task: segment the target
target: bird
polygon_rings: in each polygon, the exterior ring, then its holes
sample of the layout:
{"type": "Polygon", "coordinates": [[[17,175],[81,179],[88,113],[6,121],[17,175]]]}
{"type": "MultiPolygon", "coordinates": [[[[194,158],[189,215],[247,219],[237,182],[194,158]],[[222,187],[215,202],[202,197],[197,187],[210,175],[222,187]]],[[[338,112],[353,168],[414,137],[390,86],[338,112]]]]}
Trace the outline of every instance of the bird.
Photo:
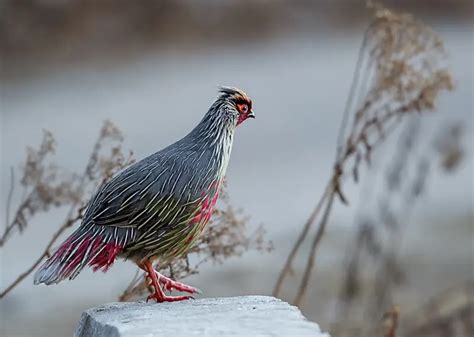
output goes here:
{"type": "Polygon", "coordinates": [[[200,236],[211,217],[229,162],[236,128],[249,118],[255,118],[251,100],[244,91],[233,87],[220,87],[218,95],[200,122],[184,137],[161,150],[127,167],[98,188],[86,206],[81,224],[38,269],[34,276],[34,284],[55,284],[66,279],[72,280],[86,267],[106,272],[117,258],[132,261],[145,272],[154,291],[146,299],[158,302],[171,302],[191,299],[193,294],[200,293],[198,289],[164,276],[155,269],[154,263],[166,265],[189,250],[200,236]],[[179,296],[166,295],[163,290],[174,290],[192,294],[179,296]]]}

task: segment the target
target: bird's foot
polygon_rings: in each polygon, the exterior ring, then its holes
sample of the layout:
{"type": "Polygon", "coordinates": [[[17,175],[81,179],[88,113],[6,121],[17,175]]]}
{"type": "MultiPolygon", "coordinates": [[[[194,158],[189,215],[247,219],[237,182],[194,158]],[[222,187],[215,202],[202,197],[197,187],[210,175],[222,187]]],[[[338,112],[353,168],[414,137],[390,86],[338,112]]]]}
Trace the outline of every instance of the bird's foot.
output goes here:
{"type": "Polygon", "coordinates": [[[200,289],[193,287],[177,281],[171,279],[157,272],[156,272],[158,279],[161,284],[163,284],[164,288],[170,291],[174,289],[175,290],[192,294],[201,294],[202,292],[200,289]]]}
{"type": "Polygon", "coordinates": [[[193,297],[188,295],[182,296],[170,296],[162,294],[155,292],[155,293],[148,296],[147,298],[147,302],[150,300],[157,300],[155,301],[159,303],[166,302],[172,302],[181,301],[185,300],[194,299],[193,297]]]}
{"type": "Polygon", "coordinates": [[[162,283],[165,288],[169,290],[174,289],[190,293],[197,293],[201,292],[197,289],[171,279],[162,275],[154,269],[150,261],[146,259],[143,263],[139,264],[139,267],[145,270],[150,281],[150,282],[154,289],[154,293],[147,297],[147,302],[150,300],[155,300],[160,303],[163,302],[173,302],[185,300],[194,299],[191,295],[178,296],[173,296],[165,295],[161,286],[162,283]]]}

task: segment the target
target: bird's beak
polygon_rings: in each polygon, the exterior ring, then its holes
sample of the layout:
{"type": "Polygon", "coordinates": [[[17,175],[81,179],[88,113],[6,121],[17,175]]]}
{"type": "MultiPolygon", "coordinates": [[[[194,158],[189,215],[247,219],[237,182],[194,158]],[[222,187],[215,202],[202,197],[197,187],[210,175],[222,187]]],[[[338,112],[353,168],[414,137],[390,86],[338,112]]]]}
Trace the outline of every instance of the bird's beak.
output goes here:
{"type": "Polygon", "coordinates": [[[248,113],[247,118],[255,118],[255,115],[252,109],[251,108],[249,115],[248,113]]]}

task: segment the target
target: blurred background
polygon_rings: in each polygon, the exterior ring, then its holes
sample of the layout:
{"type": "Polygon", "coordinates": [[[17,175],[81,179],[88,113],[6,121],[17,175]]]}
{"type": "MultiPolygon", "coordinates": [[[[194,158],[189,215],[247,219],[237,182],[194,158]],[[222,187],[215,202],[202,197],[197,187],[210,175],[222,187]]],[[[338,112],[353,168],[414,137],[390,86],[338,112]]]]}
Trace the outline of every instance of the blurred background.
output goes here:
{"type": "MultiPolygon", "coordinates": [[[[227,176],[228,190],[232,204],[250,216],[249,230],[263,224],[275,249],[269,253],[249,252],[240,258],[229,259],[222,265],[206,265],[186,282],[204,290],[205,297],[271,293],[277,276],[290,249],[331,174],[337,133],[362,39],[368,20],[364,1],[318,1],[210,0],[82,1],[60,0],[4,1],[0,2],[1,87],[0,116],[0,218],[3,222],[10,181],[10,167],[18,168],[24,160],[26,146],[39,144],[43,129],[51,130],[58,144],[54,161],[74,171],[82,169],[104,119],[111,119],[125,134],[125,147],[133,150],[137,160],[160,149],[186,134],[200,119],[216,96],[218,85],[239,86],[252,97],[257,118],[246,123],[238,129],[227,176]]],[[[440,131],[452,126],[461,133],[459,144],[463,156],[458,166],[448,174],[433,160],[424,192],[410,212],[399,252],[400,279],[392,293],[403,317],[423,316],[426,304],[443,296],[448,299],[450,309],[440,309],[447,320],[461,311],[463,316],[453,318],[467,337],[466,322],[474,325],[474,309],[465,285],[474,280],[473,104],[474,82],[473,1],[393,0],[383,3],[393,8],[410,12],[431,26],[444,40],[456,90],[442,95],[436,112],[426,116],[416,130],[420,151],[432,145],[440,131]]],[[[49,287],[33,286],[31,277],[0,301],[0,336],[71,336],[82,310],[107,302],[115,301],[135,272],[134,264],[119,262],[106,274],[84,271],[76,280],[49,287]]],[[[301,307],[305,315],[329,332],[338,324],[339,300],[348,259],[362,219],[384,195],[380,169],[392,159],[399,135],[394,135],[377,154],[372,167],[361,172],[361,182],[344,187],[351,205],[336,205],[321,247],[308,295],[301,307]]],[[[15,236],[0,252],[0,289],[4,288],[38,256],[67,210],[57,209],[36,217],[24,234],[15,236]]],[[[289,284],[284,291],[284,299],[291,300],[292,288],[289,284]]],[[[295,274],[304,266],[302,258],[295,266],[295,274]]]]}

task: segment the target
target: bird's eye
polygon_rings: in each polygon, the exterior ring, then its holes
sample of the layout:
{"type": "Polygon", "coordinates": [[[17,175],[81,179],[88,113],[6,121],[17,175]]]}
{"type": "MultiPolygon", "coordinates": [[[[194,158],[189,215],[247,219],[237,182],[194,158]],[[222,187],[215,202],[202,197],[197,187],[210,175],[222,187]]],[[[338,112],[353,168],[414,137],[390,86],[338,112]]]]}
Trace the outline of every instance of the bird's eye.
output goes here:
{"type": "Polygon", "coordinates": [[[239,104],[238,107],[240,112],[245,114],[246,113],[248,112],[248,105],[246,104],[239,104]]]}

